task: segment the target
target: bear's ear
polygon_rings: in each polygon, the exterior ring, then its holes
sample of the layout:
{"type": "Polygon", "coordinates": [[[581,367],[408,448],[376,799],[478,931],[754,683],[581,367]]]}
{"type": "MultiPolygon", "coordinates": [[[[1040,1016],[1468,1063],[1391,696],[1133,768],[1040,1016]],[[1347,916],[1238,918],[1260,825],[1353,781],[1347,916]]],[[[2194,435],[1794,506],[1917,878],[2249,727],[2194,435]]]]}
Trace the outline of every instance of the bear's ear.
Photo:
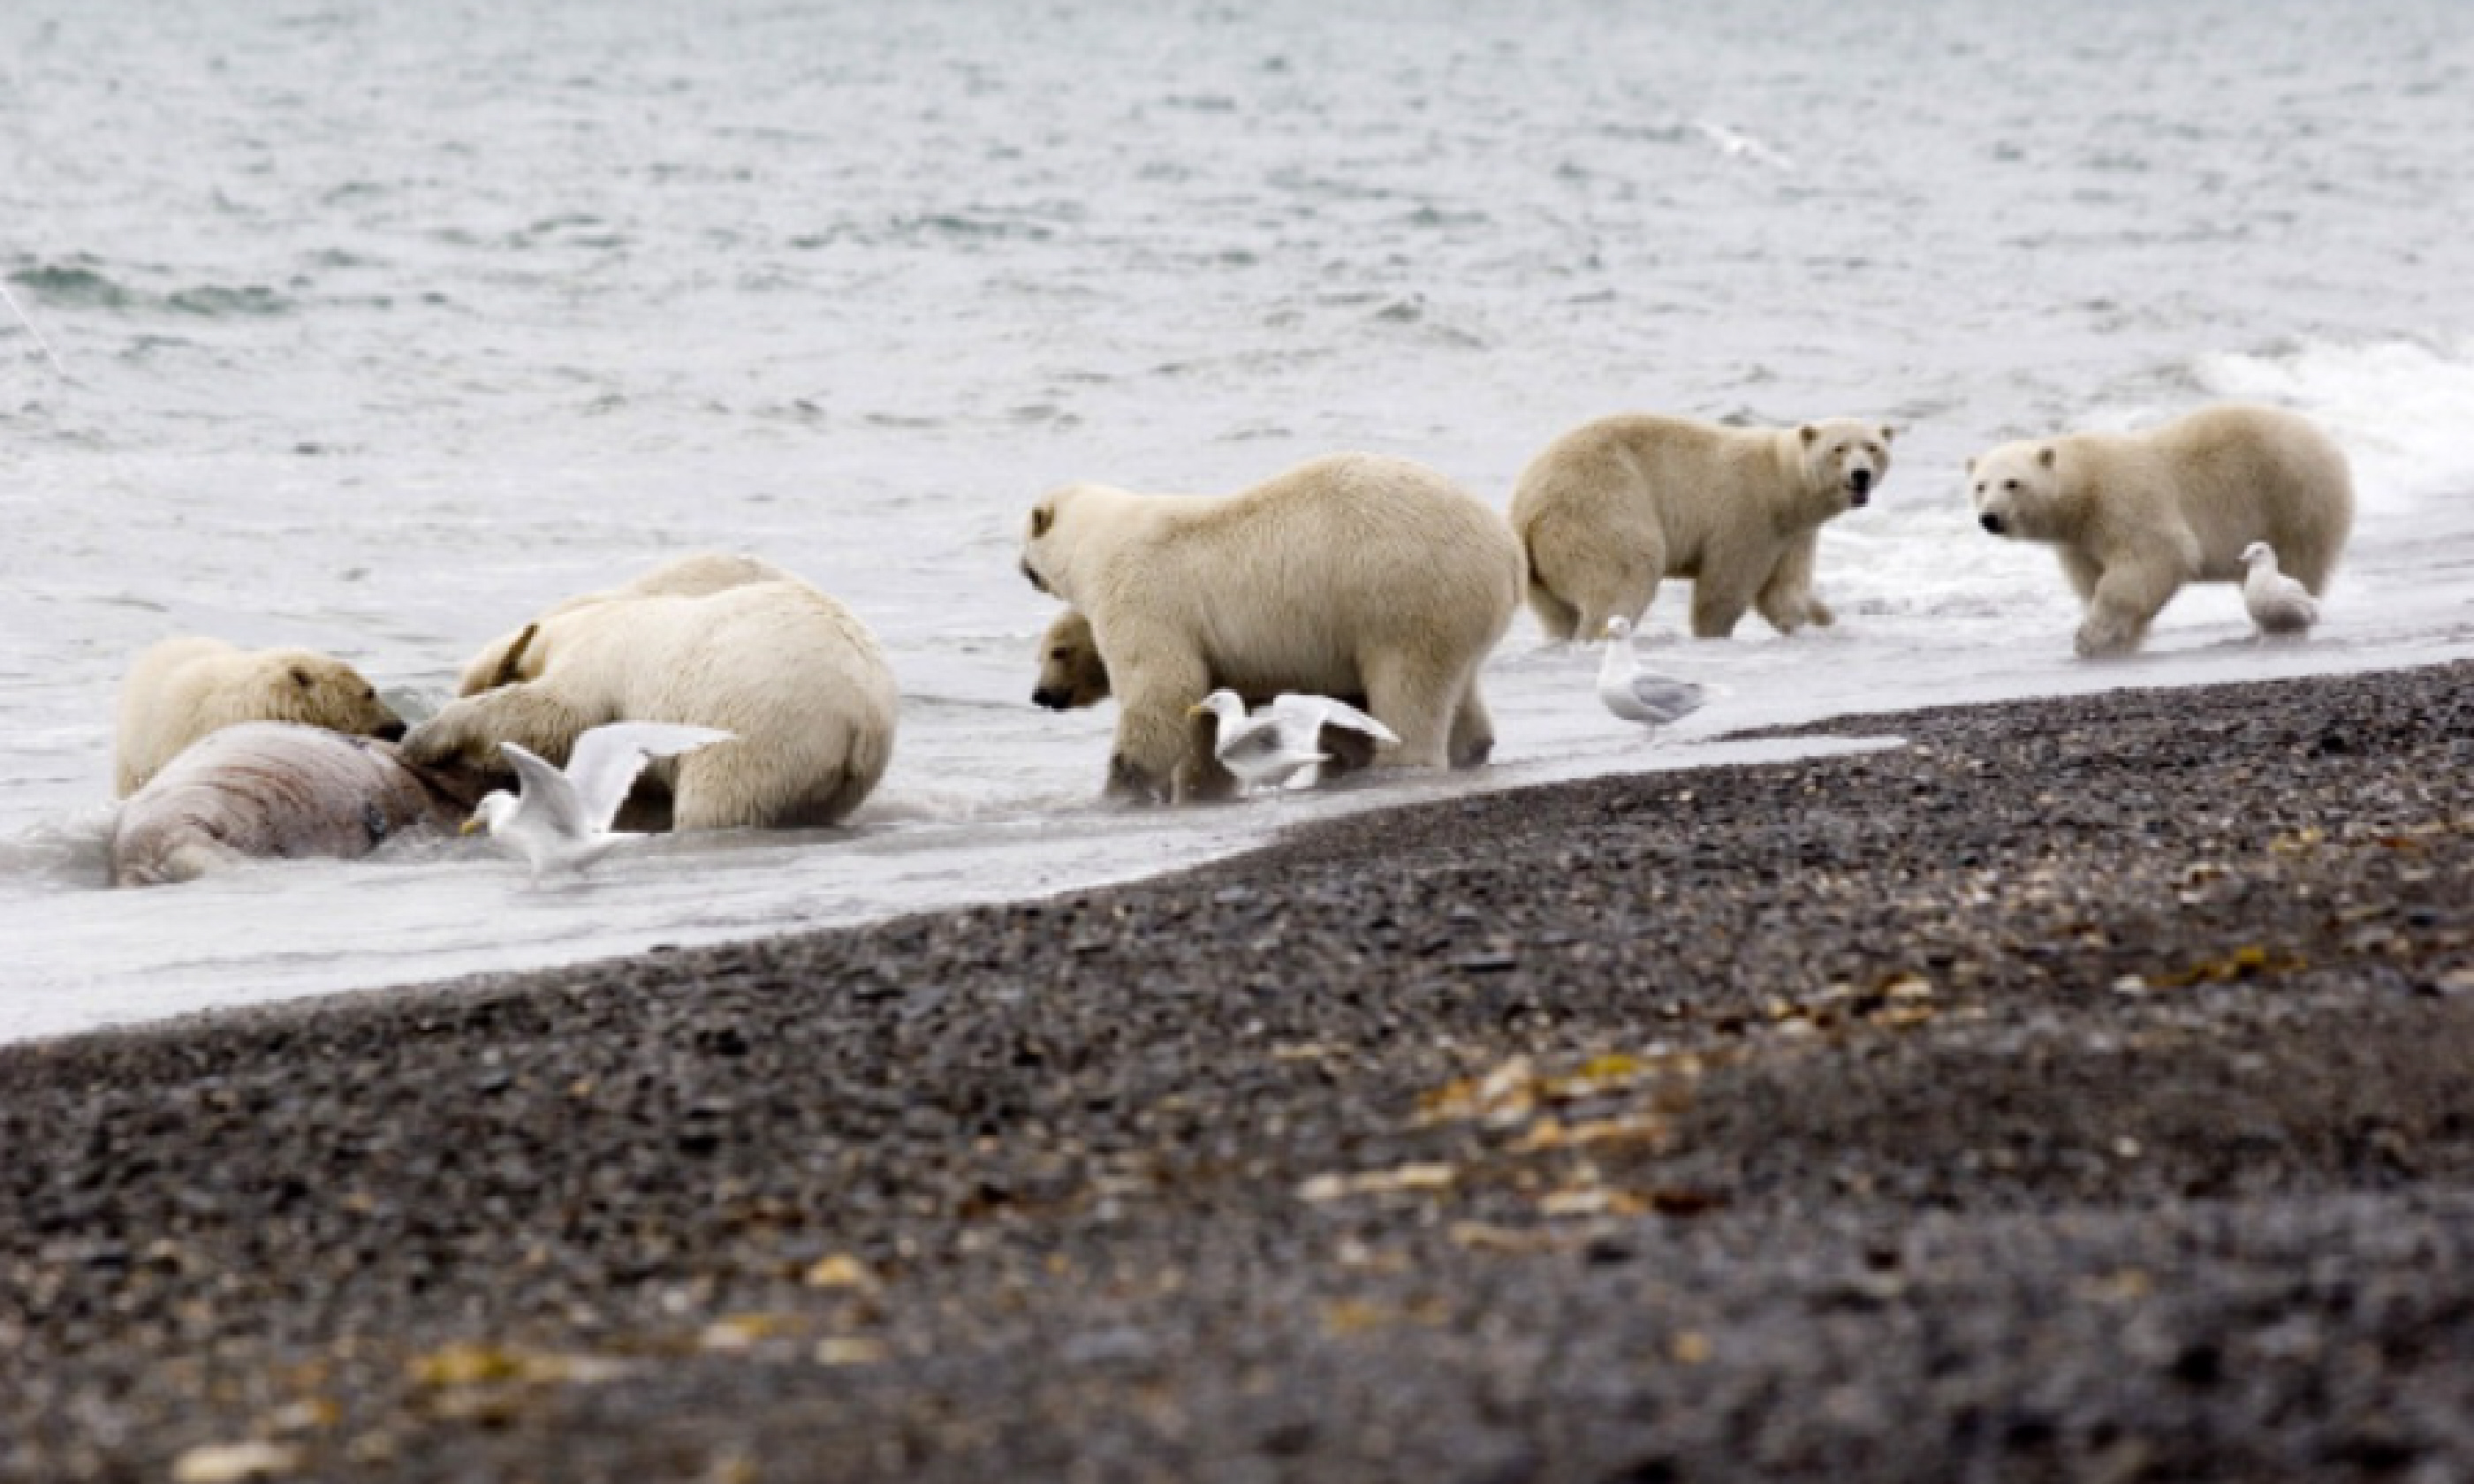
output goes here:
{"type": "Polygon", "coordinates": [[[2041,467],[2048,468],[2054,467],[2056,461],[2056,452],[2052,445],[2046,445],[2039,451],[2038,462],[2041,467]]]}
{"type": "Polygon", "coordinates": [[[297,686],[304,690],[312,687],[316,683],[307,669],[299,663],[294,663],[289,668],[290,677],[297,686]]]}
{"type": "Polygon", "coordinates": [[[1054,519],[1054,511],[1052,506],[1044,503],[1034,507],[1031,518],[1031,537],[1035,539],[1045,536],[1052,527],[1054,519]]]}
{"type": "Polygon", "coordinates": [[[1891,425],[1885,423],[1880,425],[1879,430],[1880,438],[1885,444],[1894,442],[1897,430],[1891,425]]]}
{"type": "Polygon", "coordinates": [[[1971,456],[1965,463],[1965,472],[1971,476],[1976,472],[1977,459],[1971,456]]]}
{"type": "Polygon", "coordinates": [[[486,689],[496,689],[517,682],[521,678],[521,662],[526,650],[538,633],[538,623],[531,623],[524,628],[506,653],[486,689]]]}
{"type": "Polygon", "coordinates": [[[1819,437],[1818,430],[1813,424],[1802,424],[1797,430],[1802,443],[1808,446],[1819,437]]]}

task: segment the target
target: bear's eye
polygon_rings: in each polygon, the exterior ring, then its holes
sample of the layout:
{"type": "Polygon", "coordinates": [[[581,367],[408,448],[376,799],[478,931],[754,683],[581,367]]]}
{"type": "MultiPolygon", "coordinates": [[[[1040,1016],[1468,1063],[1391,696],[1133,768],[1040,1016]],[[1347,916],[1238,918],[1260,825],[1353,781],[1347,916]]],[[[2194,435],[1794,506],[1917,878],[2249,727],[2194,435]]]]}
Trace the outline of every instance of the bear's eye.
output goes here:
{"type": "Polygon", "coordinates": [[[2019,483],[2016,479],[2006,479],[2003,483],[2004,490],[2008,491],[2015,491],[2020,488],[2019,483]]]}
{"type": "Polygon", "coordinates": [[[1070,657],[1070,651],[1064,648],[1057,648],[1050,652],[1050,658],[1060,661],[1067,660],[1070,657]]]}

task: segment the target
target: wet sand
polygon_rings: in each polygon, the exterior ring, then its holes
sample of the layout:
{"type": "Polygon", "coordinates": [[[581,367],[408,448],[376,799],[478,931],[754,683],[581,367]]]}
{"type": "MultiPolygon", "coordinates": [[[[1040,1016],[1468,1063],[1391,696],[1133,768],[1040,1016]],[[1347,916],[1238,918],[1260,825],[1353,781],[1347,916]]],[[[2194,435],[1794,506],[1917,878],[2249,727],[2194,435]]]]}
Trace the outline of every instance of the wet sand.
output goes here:
{"type": "Polygon", "coordinates": [[[2474,664],[2341,678],[2107,695],[1844,721],[1810,730],[1906,739],[1888,751],[1807,762],[1602,779],[1349,817],[1200,872],[1062,898],[0,1050],[0,1475],[11,1479],[1070,1480],[2413,1479],[2474,1476],[2474,664]]]}

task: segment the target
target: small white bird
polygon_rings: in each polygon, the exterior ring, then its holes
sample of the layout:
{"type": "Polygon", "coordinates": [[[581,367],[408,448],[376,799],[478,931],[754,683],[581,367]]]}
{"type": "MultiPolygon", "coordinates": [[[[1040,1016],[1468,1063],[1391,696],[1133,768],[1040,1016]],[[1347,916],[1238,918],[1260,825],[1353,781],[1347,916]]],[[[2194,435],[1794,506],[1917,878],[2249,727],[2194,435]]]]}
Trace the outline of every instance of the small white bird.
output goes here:
{"type": "Polygon", "coordinates": [[[2242,586],[2245,607],[2260,638],[2302,635],[2318,621],[2318,602],[2302,583],[2280,572],[2273,548],[2264,541],[2253,541],[2243,551],[2241,559],[2248,570],[2242,586]]]}
{"type": "Polygon", "coordinates": [[[1332,698],[1296,693],[1279,694],[1264,710],[1249,715],[1242,697],[1226,688],[1211,692],[1189,715],[1212,714],[1216,721],[1212,754],[1244,789],[1283,786],[1303,770],[1339,759],[1358,767],[1370,762],[1375,749],[1397,746],[1400,739],[1379,720],[1350,705],[1332,698]]]}
{"type": "Polygon", "coordinates": [[[1654,727],[1669,725],[1701,708],[1709,694],[1703,685],[1641,671],[1634,652],[1631,622],[1619,616],[1609,618],[1606,628],[1606,650],[1597,680],[1597,694],[1609,710],[1618,718],[1654,727]]]}
{"type": "Polygon", "coordinates": [[[1297,736],[1309,740],[1313,749],[1327,754],[1323,775],[1370,767],[1375,754],[1400,745],[1400,738],[1381,721],[1356,706],[1331,697],[1298,693],[1276,694],[1268,710],[1297,736]]]}
{"type": "Polygon", "coordinates": [[[517,743],[502,742],[499,749],[516,769],[520,792],[494,791],[480,800],[463,832],[486,829],[493,839],[526,859],[536,881],[550,869],[583,870],[618,846],[640,836],[610,827],[643,768],[653,758],[681,754],[734,736],[728,730],[668,723],[620,722],[590,729],[577,737],[565,772],[517,743]]]}

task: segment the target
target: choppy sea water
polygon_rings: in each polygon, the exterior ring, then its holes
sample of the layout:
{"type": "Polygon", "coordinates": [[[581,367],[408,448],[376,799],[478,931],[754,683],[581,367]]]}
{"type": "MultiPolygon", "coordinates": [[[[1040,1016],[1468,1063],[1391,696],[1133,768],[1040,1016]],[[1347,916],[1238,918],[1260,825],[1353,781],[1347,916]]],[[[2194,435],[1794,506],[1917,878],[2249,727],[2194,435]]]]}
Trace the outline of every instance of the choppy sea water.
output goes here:
{"type": "Polygon", "coordinates": [[[2406,664],[2474,654],[2474,254],[2461,219],[2474,39],[2455,0],[2070,7],[1857,0],[1620,4],[799,5],[745,0],[386,7],[297,0],[16,0],[0,17],[0,279],[41,335],[0,314],[0,1040],[233,1004],[773,932],[1137,876],[1234,850],[1317,813],[1592,773],[1776,755],[1718,734],[1773,721],[1943,702],[2406,664]],[[1053,610],[1012,569],[1020,513],[1042,488],[1077,477],[1162,490],[1233,490],[1315,454],[1359,447],[1424,460],[1500,506],[1525,459],[1566,426],[1618,409],[1779,421],[1851,413],[1903,428],[1884,495],[1825,535],[1821,582],[1843,622],[1825,634],[1684,641],[1680,591],[1652,614],[1654,662],[1726,688],[1720,702],[1654,746],[1596,708],[1588,656],[1544,648],[1525,614],[1489,669],[1501,760],[1480,776],[1395,781],[1174,815],[1096,804],[1111,711],[1056,717],[1029,706],[1034,636],[1053,610]],[[470,650],[548,601],[710,547],[759,553],[835,591],[886,641],[907,697],[894,772],[850,831],[664,840],[578,884],[529,889],[520,869],[461,841],[137,893],[101,889],[112,700],[128,658],[168,633],[317,646],[351,658],[409,713],[433,708],[470,650]],[[2074,606],[2048,554],[1982,537],[1958,492],[1960,462],[1994,441],[2077,426],[2130,427],[2233,395],[2291,405],[2324,420],[2355,460],[2364,512],[2325,625],[2301,648],[2253,648],[2232,588],[2187,590],[2136,661],[2088,666],[2070,658],[2074,606]]]}

